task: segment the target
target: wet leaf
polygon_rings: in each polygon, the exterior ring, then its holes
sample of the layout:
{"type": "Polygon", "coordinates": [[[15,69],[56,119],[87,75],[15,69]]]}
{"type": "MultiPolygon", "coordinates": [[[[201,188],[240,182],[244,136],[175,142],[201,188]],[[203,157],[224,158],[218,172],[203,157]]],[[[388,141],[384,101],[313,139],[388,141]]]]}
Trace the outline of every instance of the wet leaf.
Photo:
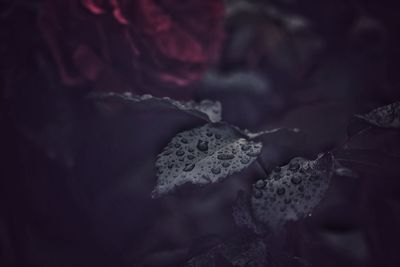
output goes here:
{"type": "Polygon", "coordinates": [[[221,120],[221,116],[222,110],[221,103],[217,101],[205,100],[198,103],[194,101],[179,101],[166,97],[160,98],[149,95],[136,96],[129,93],[122,94],[114,93],[105,93],[101,94],[97,93],[91,95],[91,98],[95,98],[99,101],[104,101],[107,103],[114,103],[126,105],[135,108],[140,108],[140,105],[146,105],[146,109],[150,104],[153,108],[168,109],[177,109],[185,112],[210,122],[218,122],[221,120]]]}
{"type": "Polygon", "coordinates": [[[156,187],[153,193],[153,197],[155,197],[172,191],[179,186],[189,182],[195,184],[206,184],[218,182],[224,178],[247,167],[256,159],[260,152],[262,147],[261,143],[255,142],[247,139],[241,132],[227,124],[219,123],[217,124],[207,124],[201,127],[186,131],[176,135],[159,156],[156,162],[157,174],[158,178],[156,187]]]}
{"type": "Polygon", "coordinates": [[[298,220],[310,214],[320,201],[328,188],[332,174],[334,161],[332,155],[328,154],[324,156],[320,156],[315,160],[307,160],[303,158],[294,158],[287,165],[280,167],[276,167],[267,177],[256,182],[253,186],[253,193],[251,201],[254,216],[259,221],[266,224],[275,229],[277,229],[284,225],[288,220],[298,220]]]}
{"type": "Polygon", "coordinates": [[[400,128],[400,102],[396,102],[391,104],[377,108],[368,113],[364,115],[358,115],[355,117],[357,117],[375,126],[385,128],[400,128]]]}

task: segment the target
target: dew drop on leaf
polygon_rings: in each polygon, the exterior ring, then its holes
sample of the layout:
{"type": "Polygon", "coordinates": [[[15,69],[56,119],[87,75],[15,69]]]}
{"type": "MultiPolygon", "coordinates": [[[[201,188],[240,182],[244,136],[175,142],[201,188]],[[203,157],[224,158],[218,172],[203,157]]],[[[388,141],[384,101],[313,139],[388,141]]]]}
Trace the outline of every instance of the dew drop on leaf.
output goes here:
{"type": "Polygon", "coordinates": [[[291,183],[295,184],[296,185],[301,183],[302,181],[302,180],[301,176],[295,175],[297,176],[294,176],[290,179],[291,183]]]}
{"type": "Polygon", "coordinates": [[[208,150],[208,143],[207,141],[199,140],[196,147],[197,147],[198,150],[203,151],[203,152],[208,150]]]}
{"type": "Polygon", "coordinates": [[[223,162],[222,165],[222,167],[227,168],[230,166],[230,163],[226,162],[223,162]]]}
{"type": "Polygon", "coordinates": [[[220,174],[221,173],[221,169],[218,167],[214,167],[216,168],[212,168],[211,171],[213,174],[220,174]]]}
{"type": "Polygon", "coordinates": [[[261,189],[265,187],[266,185],[265,181],[263,180],[258,180],[255,185],[255,186],[257,189],[261,189]]]}
{"type": "Polygon", "coordinates": [[[234,155],[232,154],[221,154],[217,156],[217,159],[222,160],[230,160],[234,158],[234,155]]]}
{"type": "Polygon", "coordinates": [[[195,165],[196,164],[186,164],[183,170],[183,171],[188,172],[192,171],[194,169],[195,165]]]}
{"type": "Polygon", "coordinates": [[[177,156],[182,156],[186,153],[182,150],[178,150],[176,153],[177,156]]]}

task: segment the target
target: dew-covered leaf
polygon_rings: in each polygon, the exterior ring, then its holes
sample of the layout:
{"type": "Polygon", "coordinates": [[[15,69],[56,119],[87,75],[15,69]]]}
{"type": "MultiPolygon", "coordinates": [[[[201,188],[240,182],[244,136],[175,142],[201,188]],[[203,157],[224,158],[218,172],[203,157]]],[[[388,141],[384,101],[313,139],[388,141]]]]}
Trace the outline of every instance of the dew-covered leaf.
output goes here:
{"type": "Polygon", "coordinates": [[[400,128],[400,101],[388,105],[377,108],[364,115],[358,115],[355,117],[357,117],[375,126],[385,128],[400,128]]]}
{"type": "Polygon", "coordinates": [[[140,108],[140,105],[152,106],[153,108],[168,109],[177,109],[195,116],[208,121],[213,122],[218,122],[221,120],[221,116],[222,110],[221,103],[217,101],[205,100],[200,102],[190,101],[179,101],[166,97],[161,98],[155,97],[148,95],[137,96],[130,93],[121,94],[115,93],[105,93],[101,94],[97,93],[90,96],[100,101],[106,101],[106,103],[113,103],[122,104],[136,108],[140,108]]]}
{"type": "Polygon", "coordinates": [[[328,188],[332,174],[334,161],[331,153],[324,156],[320,156],[315,160],[307,160],[303,158],[294,158],[286,165],[281,167],[277,167],[264,179],[258,180],[253,186],[253,191],[251,201],[254,216],[259,221],[266,224],[275,229],[280,228],[287,221],[300,219],[311,213],[321,200],[328,188]]]}
{"type": "Polygon", "coordinates": [[[216,124],[207,124],[201,127],[177,134],[159,156],[156,162],[157,174],[158,178],[156,187],[153,193],[153,197],[173,191],[177,187],[189,182],[195,184],[207,184],[217,182],[228,176],[245,168],[251,164],[258,156],[262,147],[261,143],[256,142],[246,139],[241,132],[227,124],[220,123],[216,124]]]}

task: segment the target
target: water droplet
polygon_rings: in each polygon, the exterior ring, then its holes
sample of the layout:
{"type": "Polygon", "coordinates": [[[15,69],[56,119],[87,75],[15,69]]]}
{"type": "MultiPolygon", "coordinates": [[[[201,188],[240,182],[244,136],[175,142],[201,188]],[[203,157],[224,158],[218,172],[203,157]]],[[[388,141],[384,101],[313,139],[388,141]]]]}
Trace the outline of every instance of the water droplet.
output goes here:
{"type": "Polygon", "coordinates": [[[277,189],[277,193],[278,195],[282,195],[285,194],[285,190],[286,192],[285,188],[282,187],[277,189]]]}
{"type": "Polygon", "coordinates": [[[173,164],[169,164],[168,167],[168,169],[172,169],[174,165],[173,164]]]}
{"type": "Polygon", "coordinates": [[[177,143],[174,145],[176,148],[180,148],[181,146],[181,144],[177,143]]]}
{"type": "Polygon", "coordinates": [[[210,137],[213,135],[211,132],[207,132],[206,134],[209,138],[210,137]]]}
{"type": "Polygon", "coordinates": [[[216,168],[212,168],[211,171],[213,174],[217,174],[221,173],[221,169],[218,167],[214,167],[216,168]]]}
{"type": "Polygon", "coordinates": [[[248,158],[243,158],[239,161],[243,164],[248,164],[250,161],[250,159],[248,158]]]}
{"type": "Polygon", "coordinates": [[[302,182],[302,178],[298,176],[295,176],[291,178],[291,182],[296,185],[301,183],[302,182]]]}
{"type": "Polygon", "coordinates": [[[193,155],[189,155],[186,157],[190,160],[192,160],[196,157],[193,155]]]}
{"type": "Polygon", "coordinates": [[[209,183],[213,182],[212,181],[211,178],[207,175],[204,174],[200,177],[203,178],[205,180],[209,183]]]}
{"type": "Polygon", "coordinates": [[[262,195],[262,191],[259,190],[255,190],[254,193],[254,197],[258,199],[261,198],[263,194],[262,195]]]}
{"type": "Polygon", "coordinates": [[[194,169],[195,165],[196,164],[192,164],[188,163],[190,164],[186,164],[183,170],[183,171],[188,172],[192,171],[194,169]]]}
{"type": "Polygon", "coordinates": [[[176,153],[177,156],[182,156],[186,153],[182,150],[178,150],[176,153]]]}
{"type": "Polygon", "coordinates": [[[242,150],[244,151],[248,151],[251,147],[251,146],[247,144],[243,144],[241,147],[242,150]]]}
{"type": "Polygon", "coordinates": [[[208,150],[208,142],[206,141],[199,140],[197,144],[197,148],[198,150],[203,151],[203,152],[208,150]]]}
{"type": "Polygon", "coordinates": [[[259,189],[260,189],[264,188],[266,184],[264,180],[258,180],[255,185],[256,188],[259,189]]]}
{"type": "Polygon", "coordinates": [[[278,174],[274,174],[273,177],[274,180],[278,180],[282,177],[278,174]]]}
{"type": "Polygon", "coordinates": [[[182,143],[187,144],[188,142],[189,141],[185,138],[182,138],[181,141],[182,143]]]}
{"type": "Polygon", "coordinates": [[[191,147],[187,150],[190,152],[194,152],[194,148],[191,147]]]}
{"type": "Polygon", "coordinates": [[[224,168],[227,168],[231,165],[227,162],[223,162],[222,165],[224,168]]]}
{"type": "Polygon", "coordinates": [[[300,164],[296,163],[290,163],[288,168],[290,168],[288,169],[292,171],[296,171],[300,168],[300,164]]]}
{"type": "Polygon", "coordinates": [[[230,160],[234,158],[234,155],[232,154],[221,154],[217,156],[217,159],[222,160],[230,160]]]}

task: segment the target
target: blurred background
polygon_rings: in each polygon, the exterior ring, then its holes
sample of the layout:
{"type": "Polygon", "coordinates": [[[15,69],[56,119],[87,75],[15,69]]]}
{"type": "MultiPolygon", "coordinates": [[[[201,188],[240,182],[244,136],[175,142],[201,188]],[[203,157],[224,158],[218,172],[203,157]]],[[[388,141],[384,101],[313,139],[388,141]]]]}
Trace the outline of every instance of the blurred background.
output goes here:
{"type": "MultiPolygon", "coordinates": [[[[249,192],[253,183],[266,174],[256,164],[221,183],[204,187],[185,185],[174,194],[155,200],[149,196],[156,182],[154,167],[156,156],[176,133],[204,124],[200,120],[178,111],[165,112],[151,105],[132,109],[119,105],[100,105],[87,96],[99,92],[127,92],[173,98],[179,100],[219,100],[223,105],[223,121],[254,131],[279,127],[300,128],[302,137],[283,136],[265,146],[261,159],[268,170],[297,156],[310,157],[340,147],[347,138],[349,124],[355,115],[400,100],[400,4],[394,0],[228,0],[224,1],[202,0],[0,0],[0,124],[0,266],[184,266],[193,257],[242,232],[232,219],[232,208],[240,190],[249,192]]],[[[400,266],[399,244],[400,232],[400,139],[398,130],[374,129],[348,143],[352,160],[347,167],[357,174],[350,177],[335,176],[325,197],[311,217],[290,223],[267,244],[268,266],[400,266]]],[[[215,266],[233,266],[223,260],[215,266]]]]}

